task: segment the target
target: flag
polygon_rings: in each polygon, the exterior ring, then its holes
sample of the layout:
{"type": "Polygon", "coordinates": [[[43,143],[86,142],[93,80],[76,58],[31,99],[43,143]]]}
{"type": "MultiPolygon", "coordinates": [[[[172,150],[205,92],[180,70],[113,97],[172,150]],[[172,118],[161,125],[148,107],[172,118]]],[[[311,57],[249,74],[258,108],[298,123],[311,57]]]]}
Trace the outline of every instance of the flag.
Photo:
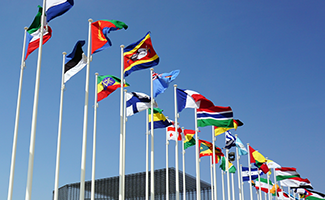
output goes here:
{"type": "MultiPolygon", "coordinates": [[[[151,98],[147,95],[143,93],[137,92],[133,92],[129,93],[126,93],[126,110],[127,116],[130,116],[134,114],[147,109],[151,107],[151,98]]],[[[156,107],[158,106],[156,102],[154,102],[153,106],[156,107]]]]}
{"type": "Polygon", "coordinates": [[[250,159],[250,163],[253,163],[266,174],[269,170],[269,169],[266,164],[266,160],[267,161],[265,157],[260,153],[254,149],[250,146],[249,145],[250,159]]]}
{"type": "Polygon", "coordinates": [[[71,77],[77,73],[82,69],[84,68],[84,67],[87,63],[87,58],[85,54],[83,52],[82,47],[85,43],[85,41],[83,40],[79,40],[76,44],[73,50],[66,58],[64,72],[64,83],[68,81],[71,77]]]}
{"type": "Polygon", "coordinates": [[[184,144],[184,150],[191,146],[194,146],[196,143],[194,138],[195,130],[185,129],[184,130],[184,139],[185,137],[184,144]]]}
{"type": "Polygon", "coordinates": [[[242,171],[241,174],[244,182],[245,181],[249,181],[249,176],[251,175],[251,180],[254,180],[258,178],[258,174],[259,172],[260,176],[264,173],[263,172],[257,168],[251,168],[251,173],[250,175],[249,172],[249,168],[247,167],[242,167],[242,171]]]}
{"type": "Polygon", "coordinates": [[[300,177],[300,176],[296,170],[296,168],[286,167],[283,167],[279,168],[275,168],[276,178],[277,182],[278,180],[282,186],[285,186],[293,188],[297,187],[308,188],[312,189],[312,187],[310,182],[308,179],[304,179],[300,177]]]}
{"type": "Polygon", "coordinates": [[[300,176],[296,170],[296,168],[290,167],[283,167],[279,168],[276,168],[275,171],[277,181],[281,181],[282,180],[296,177],[300,177],[300,176]]]}
{"type": "MultiPolygon", "coordinates": [[[[117,89],[121,87],[121,80],[118,78],[114,76],[110,75],[106,75],[102,76],[98,76],[97,79],[97,102],[98,102],[105,98],[117,89]]],[[[128,87],[130,85],[126,83],[125,82],[124,87],[128,87]]]]}
{"type": "Polygon", "coordinates": [[[300,198],[307,198],[305,197],[311,195],[311,192],[310,192],[304,188],[295,188],[294,191],[295,193],[299,194],[300,198]]]}
{"type": "Polygon", "coordinates": [[[257,178],[255,182],[255,186],[256,190],[260,190],[258,189],[261,188],[261,191],[268,193],[269,188],[271,190],[273,186],[272,180],[271,182],[270,179],[268,183],[267,179],[259,177],[261,178],[259,179],[257,178]]]}
{"type": "Polygon", "coordinates": [[[46,0],[46,12],[47,22],[48,22],[56,17],[57,17],[63,14],[69,10],[74,4],[74,1],[72,0],[46,0]]]}
{"type": "Polygon", "coordinates": [[[207,99],[202,95],[194,91],[190,90],[186,90],[178,89],[177,87],[177,102],[178,112],[180,112],[185,108],[206,108],[214,106],[214,105],[211,101],[207,99]]]}
{"type": "Polygon", "coordinates": [[[105,49],[113,45],[108,37],[108,34],[112,31],[119,30],[124,28],[126,30],[128,27],[125,23],[120,21],[114,20],[98,20],[100,21],[92,22],[91,26],[92,46],[91,53],[92,54],[96,53],[105,49]]]}
{"type": "MultiPolygon", "coordinates": [[[[25,61],[29,55],[35,50],[39,47],[40,36],[41,28],[42,6],[38,6],[39,8],[39,10],[32,23],[27,30],[26,37],[26,52],[25,61]]],[[[44,26],[43,37],[43,45],[51,38],[52,30],[49,26],[47,26],[47,30],[44,26]]]]}
{"type": "Polygon", "coordinates": [[[325,194],[318,192],[310,190],[306,190],[309,192],[305,199],[308,200],[324,200],[325,198],[325,194]]]}
{"type": "Polygon", "coordinates": [[[170,82],[171,82],[178,76],[180,71],[179,70],[175,70],[168,73],[156,74],[158,73],[153,73],[152,80],[153,78],[153,92],[155,98],[158,94],[164,93],[163,92],[168,88],[170,82]]]}
{"type": "Polygon", "coordinates": [[[237,146],[238,150],[239,155],[247,155],[248,154],[247,150],[239,138],[237,136],[236,140],[235,144],[236,142],[236,148],[237,146]]]}
{"type": "Polygon", "coordinates": [[[181,141],[182,139],[182,135],[181,137],[182,130],[179,126],[178,129],[178,137],[176,133],[175,135],[175,126],[173,125],[171,125],[167,127],[167,130],[168,140],[173,140],[178,141],[176,140],[181,141]]]}
{"type": "Polygon", "coordinates": [[[227,131],[228,130],[233,129],[237,130],[237,129],[238,126],[242,126],[244,124],[238,119],[233,119],[233,124],[235,126],[230,128],[218,127],[215,126],[214,128],[215,134],[215,136],[217,136],[227,131]]]}
{"type": "Polygon", "coordinates": [[[281,166],[273,161],[269,159],[267,159],[267,163],[266,163],[269,169],[270,168],[281,168],[281,166]]]}
{"type": "Polygon", "coordinates": [[[198,127],[213,126],[232,128],[234,127],[233,122],[233,113],[231,107],[211,106],[213,107],[205,108],[200,109],[202,108],[197,109],[197,123],[198,127]]]}
{"type": "Polygon", "coordinates": [[[236,138],[232,135],[230,131],[226,131],[225,134],[226,135],[225,140],[226,143],[225,146],[226,149],[230,149],[231,147],[236,146],[235,141],[236,143],[236,138]]]}
{"type": "Polygon", "coordinates": [[[278,199],[281,200],[297,200],[297,198],[294,198],[291,194],[289,198],[289,196],[285,191],[281,190],[277,192],[278,199]]]}
{"type": "Polygon", "coordinates": [[[221,163],[219,167],[224,171],[226,171],[226,159],[228,162],[228,169],[229,173],[235,173],[236,171],[236,169],[234,165],[228,160],[227,159],[225,156],[222,156],[221,161],[221,163]]]}
{"type": "MultiPolygon", "coordinates": [[[[208,156],[212,156],[213,154],[213,144],[207,141],[203,140],[199,140],[199,157],[208,156]]],[[[219,147],[215,146],[215,155],[218,156],[218,155],[220,156],[224,156],[224,155],[219,147]]]]}
{"type": "Polygon", "coordinates": [[[281,191],[281,190],[278,184],[274,184],[270,190],[270,194],[271,192],[273,196],[275,196],[277,192],[281,191]]]}
{"type": "Polygon", "coordinates": [[[159,58],[154,49],[151,41],[150,32],[148,32],[143,38],[136,42],[124,48],[124,73],[125,77],[126,77],[130,74],[135,71],[152,67],[158,65],[159,61],[159,58]]]}
{"type": "MultiPolygon", "coordinates": [[[[162,113],[163,110],[162,110],[158,108],[154,108],[153,110],[154,110],[153,116],[154,124],[154,129],[159,128],[164,128],[169,126],[172,125],[172,121],[167,119],[162,113]]],[[[151,129],[151,108],[148,109],[149,115],[149,129],[151,129]]]]}

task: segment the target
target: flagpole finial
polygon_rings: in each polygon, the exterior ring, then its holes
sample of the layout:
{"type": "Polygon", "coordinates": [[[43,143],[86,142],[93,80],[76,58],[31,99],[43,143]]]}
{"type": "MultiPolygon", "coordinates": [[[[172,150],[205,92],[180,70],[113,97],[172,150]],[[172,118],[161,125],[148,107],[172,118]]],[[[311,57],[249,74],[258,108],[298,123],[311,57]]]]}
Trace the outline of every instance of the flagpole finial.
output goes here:
{"type": "Polygon", "coordinates": [[[95,75],[98,76],[99,75],[96,71],[95,75]]]}
{"type": "Polygon", "coordinates": [[[153,68],[150,68],[151,71],[153,71],[153,68]]]}
{"type": "Polygon", "coordinates": [[[235,137],[237,137],[237,134],[235,134],[235,137]]]}
{"type": "Polygon", "coordinates": [[[94,21],[90,18],[89,20],[88,18],[88,22],[92,22],[94,21]]]}
{"type": "Polygon", "coordinates": [[[249,143],[246,144],[249,145],[249,143]]]}
{"type": "Polygon", "coordinates": [[[28,30],[28,27],[24,27],[24,30],[28,30]]]}
{"type": "Polygon", "coordinates": [[[127,92],[127,89],[124,89],[124,92],[127,92]]]}
{"type": "Polygon", "coordinates": [[[124,48],[125,46],[124,45],[120,45],[120,48],[124,48]]]}
{"type": "Polygon", "coordinates": [[[64,55],[68,54],[66,52],[62,52],[63,56],[64,55]]]}
{"type": "Polygon", "coordinates": [[[177,87],[177,84],[174,84],[174,87],[177,87]]]}

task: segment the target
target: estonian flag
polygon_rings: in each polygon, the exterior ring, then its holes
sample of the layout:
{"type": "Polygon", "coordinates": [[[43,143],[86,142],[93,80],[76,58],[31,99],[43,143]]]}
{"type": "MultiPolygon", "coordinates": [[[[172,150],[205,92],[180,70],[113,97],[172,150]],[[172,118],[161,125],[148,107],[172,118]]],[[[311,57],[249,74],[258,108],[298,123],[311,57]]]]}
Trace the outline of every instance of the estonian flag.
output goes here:
{"type": "Polygon", "coordinates": [[[46,3],[46,12],[47,22],[48,22],[56,17],[57,17],[63,14],[69,10],[74,4],[74,1],[72,0],[47,0],[46,3]]]}
{"type": "Polygon", "coordinates": [[[87,58],[85,54],[83,52],[82,47],[85,43],[85,41],[83,40],[81,40],[77,42],[73,50],[66,58],[64,73],[64,83],[68,81],[71,77],[77,73],[82,69],[84,68],[84,67],[87,63],[87,58]]]}

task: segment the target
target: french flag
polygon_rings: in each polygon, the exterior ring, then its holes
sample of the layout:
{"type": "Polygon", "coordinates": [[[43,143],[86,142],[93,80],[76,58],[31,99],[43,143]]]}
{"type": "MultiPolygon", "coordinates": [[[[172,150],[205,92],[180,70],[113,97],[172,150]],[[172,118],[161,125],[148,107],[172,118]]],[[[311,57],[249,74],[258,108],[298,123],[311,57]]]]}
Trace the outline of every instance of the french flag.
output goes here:
{"type": "Polygon", "coordinates": [[[74,4],[74,1],[72,0],[47,0],[46,3],[46,12],[47,22],[48,22],[56,17],[57,17],[63,14],[69,10],[74,4]]]}

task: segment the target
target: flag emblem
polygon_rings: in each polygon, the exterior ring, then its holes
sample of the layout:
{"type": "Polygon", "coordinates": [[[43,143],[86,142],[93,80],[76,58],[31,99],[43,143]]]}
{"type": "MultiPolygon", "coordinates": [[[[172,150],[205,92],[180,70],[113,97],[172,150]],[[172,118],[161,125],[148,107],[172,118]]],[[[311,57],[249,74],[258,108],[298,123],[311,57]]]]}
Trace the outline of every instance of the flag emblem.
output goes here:
{"type": "Polygon", "coordinates": [[[109,77],[106,77],[102,82],[102,84],[105,90],[108,89],[106,88],[112,85],[116,82],[113,78],[109,77]]]}

